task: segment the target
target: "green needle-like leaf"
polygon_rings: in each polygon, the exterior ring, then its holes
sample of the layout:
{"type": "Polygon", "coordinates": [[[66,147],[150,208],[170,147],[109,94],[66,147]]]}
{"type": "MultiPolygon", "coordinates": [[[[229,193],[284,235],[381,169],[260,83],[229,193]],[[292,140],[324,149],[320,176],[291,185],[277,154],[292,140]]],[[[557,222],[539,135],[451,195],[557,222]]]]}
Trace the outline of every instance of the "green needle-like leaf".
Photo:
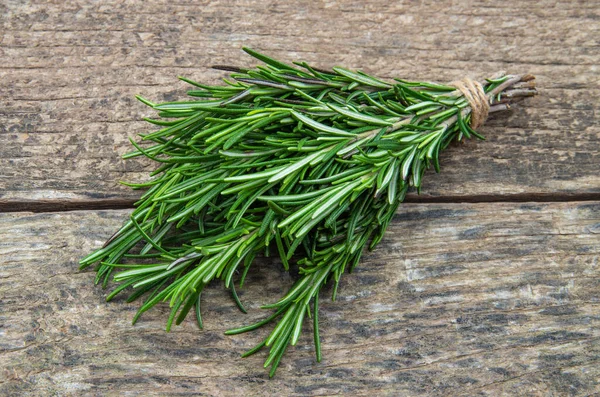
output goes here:
{"type": "MultiPolygon", "coordinates": [[[[153,306],[169,302],[171,308],[166,329],[185,321],[193,306],[197,324],[203,327],[199,304],[204,286],[218,279],[229,290],[235,304],[246,313],[234,284],[242,288],[256,256],[273,254],[278,257],[284,270],[298,272],[297,282],[278,300],[262,307],[274,312],[258,323],[226,331],[228,335],[252,331],[273,323],[271,333],[244,357],[268,347],[265,363],[273,377],[289,345],[299,344],[306,317],[312,317],[317,362],[322,360],[319,330],[319,294],[324,284],[333,283],[333,299],[337,294],[340,277],[358,265],[363,249],[377,246],[409,188],[421,189],[425,170],[431,166],[440,171],[439,155],[452,141],[483,137],[470,126],[474,110],[461,90],[452,85],[401,80],[390,82],[339,66],[328,72],[299,61],[289,65],[248,48],[243,50],[266,65],[254,68],[216,67],[233,73],[222,85],[211,86],[180,78],[196,88],[188,92],[192,100],[156,103],[138,96],[139,101],[156,111],[158,118],[145,118],[152,125],[158,126],[156,131],[141,135],[141,142],[131,141],[135,149],[123,158],[144,156],[157,164],[148,181],[123,184],[145,190],[130,218],[103,246],[80,261],[81,269],[96,264],[96,282],[106,285],[111,279],[118,283],[105,299],[110,300],[121,293],[129,293],[128,301],[144,299],[132,323],[153,306]]],[[[508,104],[536,93],[529,75],[498,75],[481,83],[485,102],[491,104],[490,112],[508,108],[508,104]]]]}

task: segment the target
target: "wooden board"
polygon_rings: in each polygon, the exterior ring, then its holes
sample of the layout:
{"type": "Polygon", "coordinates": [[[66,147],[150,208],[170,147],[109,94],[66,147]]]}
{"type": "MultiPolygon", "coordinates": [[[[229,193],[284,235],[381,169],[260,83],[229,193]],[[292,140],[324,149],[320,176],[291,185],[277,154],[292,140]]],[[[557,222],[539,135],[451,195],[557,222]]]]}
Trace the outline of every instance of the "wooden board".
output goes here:
{"type": "Polygon", "coordinates": [[[598,277],[600,202],[571,203],[403,204],[380,248],[366,256],[354,274],[343,276],[337,303],[328,302],[323,295],[321,318],[324,360],[315,364],[310,325],[306,326],[298,346],[288,351],[274,380],[268,380],[261,353],[243,360],[239,356],[267,332],[226,337],[222,331],[264,317],[260,305],[277,299],[293,280],[276,261],[262,260],[252,272],[248,284],[239,292],[250,313],[242,315],[219,284],[207,290],[203,310],[205,331],[199,331],[191,318],[168,334],[163,329],[168,311],[165,304],[147,313],[136,326],[129,325],[138,303],[104,302],[105,292],[92,284],[93,272],[77,272],[77,259],[102,243],[126,218],[129,211],[89,211],[36,214],[26,213],[0,214],[0,394],[8,396],[59,395],[389,395],[582,396],[600,392],[600,281],[598,277]]]}
{"type": "Polygon", "coordinates": [[[119,156],[130,149],[127,138],[150,128],[138,120],[151,114],[133,96],[140,93],[156,101],[182,98],[186,86],[176,80],[177,74],[213,83],[224,74],[208,69],[211,64],[256,65],[240,48],[250,46],[287,61],[305,60],[325,68],[337,65],[358,68],[387,78],[396,77],[448,81],[467,75],[480,78],[502,69],[517,73],[531,72],[537,76],[540,96],[507,113],[494,116],[481,130],[489,140],[452,146],[442,157],[443,174],[430,173],[423,187],[423,198],[470,201],[546,199],[550,196],[576,200],[599,198],[600,186],[598,175],[600,130],[595,114],[600,92],[597,70],[599,48],[598,2],[573,3],[544,0],[519,8],[508,2],[408,2],[368,1],[315,2],[306,0],[298,2],[213,1],[200,4],[192,2],[54,2],[10,2],[0,6],[2,14],[0,44],[0,211],[89,208],[129,206],[137,194],[116,183],[119,179],[141,180],[153,166],[143,161],[122,161],[119,156]]]}
{"type": "Polygon", "coordinates": [[[151,395],[478,395],[585,396],[600,393],[600,272],[598,266],[600,247],[600,131],[596,109],[600,99],[599,2],[538,1],[517,6],[512,2],[461,1],[392,2],[383,0],[303,1],[123,1],[0,2],[0,266],[0,396],[151,395]],[[263,337],[267,329],[254,334],[225,337],[223,331],[264,317],[260,305],[277,299],[294,281],[275,260],[261,259],[240,295],[250,312],[242,315],[219,284],[207,289],[204,307],[205,329],[200,332],[190,319],[169,333],[163,331],[168,311],[164,305],[148,313],[135,327],[129,325],[138,303],[104,303],[106,292],[92,285],[93,272],[76,272],[78,259],[102,243],[126,217],[137,194],[116,182],[143,179],[155,166],[143,160],[122,161],[119,156],[129,150],[128,138],[149,130],[141,118],[152,114],[133,98],[138,93],[156,101],[183,99],[186,88],[175,76],[215,83],[223,74],[208,68],[213,64],[256,65],[240,48],[247,45],[286,61],[303,60],[325,68],[337,65],[361,69],[382,77],[450,81],[463,77],[482,78],[498,70],[536,74],[540,95],[503,114],[493,115],[481,131],[489,140],[452,145],[442,156],[442,174],[427,173],[421,196],[409,195],[379,248],[366,256],[354,275],[345,275],[335,304],[322,299],[321,320],[324,360],[315,364],[309,323],[298,345],[287,353],[275,379],[269,380],[260,354],[242,360],[239,355],[263,337]]]}

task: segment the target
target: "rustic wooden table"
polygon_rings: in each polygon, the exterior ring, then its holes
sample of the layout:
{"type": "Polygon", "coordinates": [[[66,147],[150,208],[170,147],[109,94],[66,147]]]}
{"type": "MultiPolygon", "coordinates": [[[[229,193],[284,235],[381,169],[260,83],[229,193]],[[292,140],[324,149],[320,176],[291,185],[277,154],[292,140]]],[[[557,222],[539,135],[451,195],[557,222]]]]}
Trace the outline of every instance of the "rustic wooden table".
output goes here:
{"type": "Polygon", "coordinates": [[[126,1],[25,2],[10,0],[0,3],[0,371],[0,395],[470,395],[588,395],[600,392],[600,130],[596,108],[600,100],[600,2],[538,1],[518,5],[508,2],[299,1],[286,4],[273,1],[136,2],[126,1]],[[116,182],[121,179],[140,180],[153,166],[143,161],[122,161],[119,156],[130,149],[127,138],[150,128],[140,118],[151,113],[133,99],[138,92],[154,100],[181,98],[186,88],[175,76],[215,82],[222,74],[207,67],[212,64],[255,65],[240,49],[247,45],[285,60],[305,60],[324,67],[339,65],[357,68],[382,76],[448,81],[467,75],[478,78],[499,70],[535,73],[541,95],[504,114],[496,115],[480,130],[489,140],[451,146],[442,157],[442,174],[427,173],[422,195],[411,194],[399,211],[382,245],[364,258],[355,274],[344,276],[337,303],[322,302],[321,317],[324,361],[315,363],[309,324],[299,344],[286,355],[275,379],[268,381],[261,354],[240,360],[239,355],[259,340],[257,335],[223,336],[223,330],[264,317],[259,305],[276,299],[293,281],[276,264],[263,259],[240,295],[250,308],[248,315],[240,313],[219,284],[208,289],[204,311],[205,330],[199,331],[191,320],[165,333],[166,305],[149,312],[135,327],[129,324],[138,303],[104,303],[106,292],[92,284],[93,272],[77,272],[77,260],[101,244],[126,218],[136,194],[116,182]]]}

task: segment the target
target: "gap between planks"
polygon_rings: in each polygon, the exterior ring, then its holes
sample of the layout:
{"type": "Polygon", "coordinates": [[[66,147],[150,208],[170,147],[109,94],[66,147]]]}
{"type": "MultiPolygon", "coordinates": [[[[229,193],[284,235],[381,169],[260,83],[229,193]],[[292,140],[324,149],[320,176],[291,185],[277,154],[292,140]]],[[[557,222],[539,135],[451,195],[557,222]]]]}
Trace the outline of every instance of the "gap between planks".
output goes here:
{"type": "MultiPolygon", "coordinates": [[[[600,192],[592,193],[520,193],[504,195],[493,195],[437,196],[410,194],[406,196],[405,203],[490,203],[531,202],[567,202],[600,201],[600,192]]],[[[107,210],[130,209],[134,208],[135,199],[129,199],[107,198],[108,199],[71,200],[59,199],[37,200],[0,200],[0,213],[13,212],[60,212],[84,210],[107,210]]]]}

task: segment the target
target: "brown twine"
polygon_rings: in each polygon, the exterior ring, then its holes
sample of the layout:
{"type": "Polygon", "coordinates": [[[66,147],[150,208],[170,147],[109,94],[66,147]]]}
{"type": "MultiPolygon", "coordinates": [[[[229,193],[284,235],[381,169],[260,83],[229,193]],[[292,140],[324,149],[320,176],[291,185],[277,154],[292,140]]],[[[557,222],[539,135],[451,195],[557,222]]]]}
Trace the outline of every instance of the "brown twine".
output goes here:
{"type": "Polygon", "coordinates": [[[449,83],[449,85],[458,89],[469,102],[471,109],[471,117],[470,124],[471,128],[476,129],[482,125],[483,125],[487,118],[490,107],[489,101],[485,93],[482,85],[478,82],[467,78],[462,79],[462,80],[449,83]]]}

